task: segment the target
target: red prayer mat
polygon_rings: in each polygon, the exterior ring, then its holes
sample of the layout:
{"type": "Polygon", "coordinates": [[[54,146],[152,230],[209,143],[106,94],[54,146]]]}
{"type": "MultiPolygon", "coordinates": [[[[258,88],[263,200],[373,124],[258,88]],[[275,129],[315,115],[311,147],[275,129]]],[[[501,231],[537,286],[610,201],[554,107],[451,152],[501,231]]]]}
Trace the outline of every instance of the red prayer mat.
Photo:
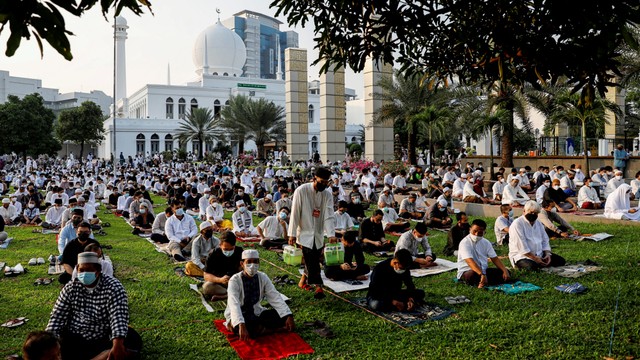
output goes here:
{"type": "Polygon", "coordinates": [[[261,240],[261,238],[259,237],[247,237],[241,238],[243,237],[238,237],[237,240],[241,242],[260,242],[261,240]]]}
{"type": "Polygon", "coordinates": [[[214,320],[215,327],[228,338],[227,339],[242,360],[262,360],[281,359],[300,354],[312,354],[314,351],[309,344],[304,341],[298,334],[291,332],[283,332],[262,336],[256,339],[251,339],[247,341],[241,341],[238,336],[229,331],[224,325],[224,320],[214,320]]]}

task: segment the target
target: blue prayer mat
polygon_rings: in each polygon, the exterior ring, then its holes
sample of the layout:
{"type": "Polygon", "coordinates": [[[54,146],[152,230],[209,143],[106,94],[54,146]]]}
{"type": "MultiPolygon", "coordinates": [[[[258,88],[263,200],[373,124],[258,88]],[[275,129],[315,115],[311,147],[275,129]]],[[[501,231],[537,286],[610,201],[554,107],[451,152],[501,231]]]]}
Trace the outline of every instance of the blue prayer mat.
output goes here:
{"type": "Polygon", "coordinates": [[[542,288],[536,285],[530,283],[526,283],[519,281],[511,284],[504,284],[493,286],[486,286],[485,289],[496,291],[501,291],[507,294],[512,295],[520,294],[520,293],[533,291],[542,290],[542,288]]]}

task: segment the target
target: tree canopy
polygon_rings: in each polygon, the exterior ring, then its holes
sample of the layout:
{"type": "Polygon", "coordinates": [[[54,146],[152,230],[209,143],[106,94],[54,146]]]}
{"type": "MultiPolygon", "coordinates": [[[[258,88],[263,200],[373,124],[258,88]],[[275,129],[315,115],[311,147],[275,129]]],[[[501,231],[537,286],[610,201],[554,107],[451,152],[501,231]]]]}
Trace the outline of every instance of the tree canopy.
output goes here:
{"type": "Polygon", "coordinates": [[[52,155],[56,152],[61,149],[61,145],[53,136],[53,124],[55,117],[53,111],[44,107],[43,99],[39,94],[35,93],[21,99],[13,95],[9,95],[6,103],[0,105],[0,149],[0,153],[9,153],[13,152],[24,157],[28,155],[33,156],[44,154],[52,155]]]}
{"type": "Polygon", "coordinates": [[[185,144],[189,141],[199,141],[199,150],[198,159],[203,159],[205,143],[221,139],[225,136],[221,131],[219,118],[215,117],[211,109],[205,108],[194,108],[179,124],[177,137],[179,142],[185,144]]]}
{"type": "MultiPolygon", "coordinates": [[[[91,9],[97,4],[99,0],[48,0],[6,0],[0,2],[0,34],[8,24],[10,34],[7,41],[5,55],[9,57],[14,55],[20,44],[23,37],[29,41],[32,35],[36,40],[40,49],[41,55],[43,55],[43,39],[67,60],[72,60],[71,46],[67,36],[74,34],[66,28],[63,12],[79,17],[86,11],[91,9]]],[[[119,15],[123,9],[127,8],[137,15],[141,15],[145,7],[151,12],[151,3],[147,0],[100,0],[100,7],[105,20],[109,9],[115,6],[115,15],[119,15]]]]}
{"type": "Polygon", "coordinates": [[[62,141],[70,141],[80,145],[80,158],[83,158],[84,148],[84,144],[100,144],[104,139],[104,123],[105,117],[100,107],[92,101],[84,101],[80,107],[64,110],[60,113],[57,124],[55,128],[57,138],[62,141]]]}
{"type": "Polygon", "coordinates": [[[324,72],[330,66],[349,67],[356,71],[363,70],[368,57],[382,59],[387,63],[399,63],[402,72],[415,73],[427,72],[443,78],[457,78],[461,81],[488,84],[499,81],[515,85],[527,83],[539,86],[566,76],[576,91],[582,89],[581,96],[588,101],[593,100],[595,91],[604,93],[614,74],[619,74],[619,45],[626,43],[635,49],[639,45],[631,34],[631,27],[640,23],[640,3],[636,0],[593,0],[571,1],[531,0],[407,0],[375,1],[274,0],[270,6],[277,8],[276,16],[286,15],[288,24],[305,26],[309,22],[313,23],[319,57],[316,63],[325,61],[324,72]]]}

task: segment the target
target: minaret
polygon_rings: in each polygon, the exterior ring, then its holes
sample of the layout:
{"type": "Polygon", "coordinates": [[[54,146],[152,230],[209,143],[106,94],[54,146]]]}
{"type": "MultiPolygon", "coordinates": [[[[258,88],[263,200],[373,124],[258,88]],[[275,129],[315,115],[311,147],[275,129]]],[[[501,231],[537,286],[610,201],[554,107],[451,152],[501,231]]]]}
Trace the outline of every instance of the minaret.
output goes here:
{"type": "Polygon", "coordinates": [[[171,86],[170,73],[170,63],[168,63],[167,68],[167,85],[171,86]]]}
{"type": "Polygon", "coordinates": [[[276,50],[277,66],[276,79],[279,80],[283,80],[283,74],[281,66],[281,54],[280,41],[280,37],[278,33],[276,36],[276,50]]]}
{"type": "MultiPolygon", "coordinates": [[[[115,67],[116,71],[115,88],[115,96],[114,103],[119,104],[120,100],[127,98],[126,89],[126,65],[125,42],[127,38],[127,30],[128,28],[126,19],[121,16],[116,17],[114,28],[115,28],[116,56],[116,62],[115,67]]],[[[128,112],[124,101],[122,108],[119,107],[117,113],[125,114],[128,112]]]]}
{"type": "Polygon", "coordinates": [[[205,74],[208,75],[209,74],[208,57],[208,52],[207,37],[205,33],[204,40],[204,48],[203,57],[204,57],[203,61],[202,74],[205,75],[205,74]]]}

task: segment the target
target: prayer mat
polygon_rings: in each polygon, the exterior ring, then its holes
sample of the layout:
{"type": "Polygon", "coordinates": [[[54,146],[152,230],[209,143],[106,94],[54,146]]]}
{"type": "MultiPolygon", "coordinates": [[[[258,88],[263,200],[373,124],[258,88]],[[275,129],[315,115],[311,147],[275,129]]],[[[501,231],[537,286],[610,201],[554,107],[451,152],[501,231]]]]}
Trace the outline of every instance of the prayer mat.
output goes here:
{"type": "MultiPolygon", "coordinates": [[[[325,275],[324,271],[321,271],[321,275],[324,285],[329,288],[333,291],[337,293],[362,290],[368,289],[370,281],[371,272],[367,274],[368,278],[367,280],[354,280],[336,281],[328,279],[325,275]]],[[[300,274],[304,274],[304,269],[299,269],[300,274]]]]}
{"type": "Polygon", "coordinates": [[[458,269],[457,268],[457,263],[444,259],[437,258],[435,262],[437,266],[426,268],[414,269],[410,270],[412,277],[421,277],[443,273],[458,269]]]}
{"type": "Polygon", "coordinates": [[[598,271],[603,268],[599,266],[589,265],[582,265],[578,264],[576,265],[568,265],[557,267],[552,267],[542,268],[541,270],[545,272],[567,278],[577,278],[585,275],[589,273],[598,271]]]}
{"type": "Polygon", "coordinates": [[[151,233],[145,234],[146,233],[142,233],[137,235],[140,237],[145,238],[149,238],[153,235],[151,233]]]}
{"type": "Polygon", "coordinates": [[[238,336],[229,331],[226,327],[223,320],[214,320],[215,326],[221,333],[225,335],[231,346],[242,360],[261,360],[282,359],[301,354],[314,354],[314,349],[297,334],[292,332],[282,332],[267,335],[245,341],[241,341],[238,336]]]}
{"type": "Polygon", "coordinates": [[[599,233],[595,234],[585,234],[581,236],[576,237],[575,239],[576,241],[580,241],[589,240],[597,242],[608,239],[613,237],[615,235],[613,235],[606,233],[599,233]]]}
{"type": "Polygon", "coordinates": [[[526,292],[541,290],[543,288],[530,283],[526,283],[519,281],[516,282],[511,284],[504,284],[493,286],[488,286],[484,288],[488,290],[501,291],[510,295],[514,295],[526,292]]]}
{"type": "Polygon", "coordinates": [[[237,241],[242,242],[260,242],[261,240],[261,238],[259,237],[239,237],[238,236],[237,241]]]}
{"type": "Polygon", "coordinates": [[[587,291],[587,288],[585,287],[581,284],[576,282],[577,283],[571,284],[562,284],[558,286],[555,287],[556,290],[566,293],[571,294],[581,294],[587,291]]]}
{"type": "Polygon", "coordinates": [[[42,234],[59,234],[60,232],[59,230],[43,229],[42,232],[42,234]]]}
{"type": "Polygon", "coordinates": [[[218,311],[224,312],[226,308],[226,301],[222,301],[208,302],[200,291],[197,284],[189,284],[189,288],[199,294],[202,303],[206,310],[210,313],[218,311]]]}
{"type": "Polygon", "coordinates": [[[7,249],[10,243],[13,239],[14,238],[7,238],[7,239],[3,241],[0,245],[0,248],[3,249],[7,249]]]}
{"type": "Polygon", "coordinates": [[[398,236],[398,237],[402,235],[404,233],[396,232],[391,232],[385,231],[385,233],[390,235],[393,236],[398,236]]]}
{"type": "Polygon", "coordinates": [[[65,271],[63,265],[57,262],[56,263],[55,265],[50,265],[48,269],[48,274],[51,275],[57,275],[61,274],[65,271]]]}
{"type": "Polygon", "coordinates": [[[399,325],[406,327],[417,325],[427,321],[444,319],[454,313],[454,310],[431,304],[424,304],[410,312],[400,312],[396,311],[392,312],[385,312],[375,311],[369,308],[366,297],[350,300],[355,305],[363,307],[399,325]]]}

